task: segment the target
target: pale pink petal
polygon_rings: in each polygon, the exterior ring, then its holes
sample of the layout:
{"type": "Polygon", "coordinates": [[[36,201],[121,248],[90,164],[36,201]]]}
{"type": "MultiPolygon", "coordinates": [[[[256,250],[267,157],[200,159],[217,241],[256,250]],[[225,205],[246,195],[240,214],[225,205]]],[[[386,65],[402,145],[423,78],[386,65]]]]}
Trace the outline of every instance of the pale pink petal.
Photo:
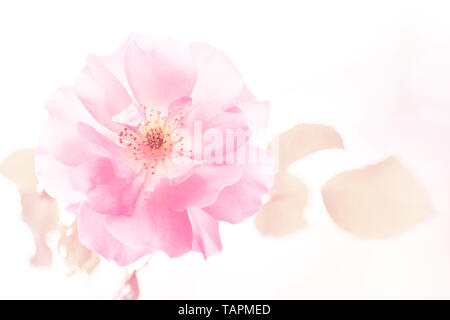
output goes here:
{"type": "Polygon", "coordinates": [[[71,166],[75,166],[90,158],[92,153],[88,143],[80,135],[76,127],[60,120],[56,118],[48,118],[44,124],[43,134],[40,139],[37,151],[40,153],[44,152],[50,155],[63,165],[71,166]]]}
{"type": "Polygon", "coordinates": [[[88,144],[79,136],[77,127],[76,125],[78,121],[84,121],[93,125],[97,125],[76,96],[73,88],[59,88],[50,100],[45,103],[50,116],[45,123],[43,127],[43,133],[39,140],[36,152],[38,157],[40,153],[45,153],[52,156],[62,164],[71,166],[76,165],[89,158],[90,152],[88,144]]]}
{"type": "Polygon", "coordinates": [[[307,204],[308,195],[307,186],[296,177],[285,173],[280,173],[276,176],[274,184],[271,190],[271,197],[264,205],[256,217],[255,224],[260,233],[266,236],[284,236],[295,232],[305,227],[306,223],[303,214],[307,204]]]}
{"type": "MultiPolygon", "coordinates": [[[[269,190],[273,181],[272,164],[267,164],[272,168],[266,169],[261,162],[256,164],[245,164],[241,166],[242,170],[242,177],[238,182],[223,189],[213,204],[202,209],[216,219],[232,223],[239,223],[258,212],[262,205],[262,198],[269,190]]],[[[258,152],[262,152],[262,149],[257,149],[258,152]]]]}
{"type": "Polygon", "coordinates": [[[236,98],[235,103],[244,113],[248,122],[250,128],[253,133],[257,136],[262,135],[268,123],[269,115],[270,103],[267,101],[258,101],[254,95],[244,86],[239,96],[236,98]]]}
{"type": "Polygon", "coordinates": [[[138,127],[141,122],[143,121],[144,115],[141,108],[133,102],[128,106],[128,107],[118,114],[117,114],[111,119],[115,122],[124,126],[133,127],[138,127]]]}
{"type": "Polygon", "coordinates": [[[109,231],[120,241],[131,246],[146,246],[151,247],[153,251],[161,250],[171,257],[179,256],[191,250],[192,246],[192,229],[189,220],[188,215],[186,211],[176,212],[170,209],[170,204],[174,199],[168,195],[169,189],[167,180],[163,180],[156,188],[153,192],[148,192],[141,196],[136,203],[132,216],[116,216],[108,215],[106,219],[106,225],[109,231]]]}
{"type": "Polygon", "coordinates": [[[333,128],[318,124],[300,124],[280,134],[269,146],[269,150],[278,155],[280,170],[284,170],[291,164],[297,160],[317,151],[330,148],[343,148],[343,143],[341,137],[333,128]]]}
{"type": "Polygon", "coordinates": [[[192,58],[188,50],[183,44],[171,39],[160,39],[153,42],[151,48],[143,48],[137,40],[131,42],[126,52],[125,59],[125,70],[131,89],[140,105],[144,105],[150,108],[166,107],[173,101],[184,96],[190,96],[195,83],[196,74],[192,58]]]}
{"type": "Polygon", "coordinates": [[[131,97],[132,93],[129,86],[125,71],[125,57],[126,51],[132,41],[138,41],[143,46],[147,45],[151,45],[152,39],[143,35],[133,33],[129,35],[124,42],[113,54],[105,56],[98,56],[99,59],[106,68],[119,80],[122,85],[128,92],[131,97]]]}
{"type": "Polygon", "coordinates": [[[123,215],[131,215],[134,205],[144,182],[143,177],[131,175],[126,177],[120,177],[115,169],[113,164],[110,159],[106,158],[96,157],[74,168],[70,174],[69,178],[71,185],[75,190],[85,194],[86,200],[95,212],[104,214],[123,215]]]}
{"type": "Polygon", "coordinates": [[[136,300],[139,298],[140,292],[139,285],[137,277],[137,274],[136,269],[126,280],[120,289],[118,294],[117,295],[116,299],[123,300],[136,300]]]}
{"type": "Polygon", "coordinates": [[[172,185],[168,191],[168,195],[171,200],[169,206],[176,211],[182,211],[189,207],[205,207],[211,205],[217,198],[220,192],[226,187],[234,184],[239,181],[242,175],[242,170],[240,166],[236,165],[203,165],[193,168],[191,174],[180,183],[172,185]]]}
{"type": "Polygon", "coordinates": [[[412,175],[406,167],[396,158],[392,157],[378,163],[359,169],[341,173],[336,176],[326,183],[322,190],[323,200],[328,211],[334,222],[347,231],[364,238],[383,238],[396,235],[421,222],[433,215],[433,211],[426,191],[419,180],[412,175]]]}
{"type": "Polygon", "coordinates": [[[202,253],[205,259],[221,251],[222,249],[222,245],[219,232],[219,225],[218,221],[210,216],[200,208],[189,208],[188,211],[189,217],[192,227],[193,233],[193,237],[192,250],[202,253]]]}
{"type": "Polygon", "coordinates": [[[90,55],[87,59],[87,64],[82,71],[77,79],[76,90],[77,96],[89,112],[100,124],[113,131],[119,131],[122,127],[111,119],[128,107],[132,101],[126,90],[119,81],[101,62],[96,56],[90,55]]]}
{"type": "Polygon", "coordinates": [[[49,195],[61,201],[69,203],[79,203],[84,197],[81,193],[75,190],[71,185],[69,180],[73,167],[66,166],[57,161],[51,156],[38,150],[36,152],[36,176],[38,177],[39,183],[49,195]]]}
{"type": "Polygon", "coordinates": [[[76,95],[76,91],[74,87],[61,87],[54,93],[52,98],[45,103],[45,106],[51,118],[57,119],[73,127],[79,122],[84,122],[94,126],[98,125],[96,121],[86,109],[76,95]]]}
{"type": "Polygon", "coordinates": [[[93,154],[97,156],[109,158],[112,162],[119,175],[127,176],[134,173],[135,162],[131,152],[115,143],[111,140],[100,133],[92,127],[84,123],[78,123],[77,127],[80,135],[86,143],[88,143],[93,154]]]}
{"type": "Polygon", "coordinates": [[[112,260],[121,266],[127,265],[134,262],[143,256],[153,252],[149,247],[134,247],[125,245],[112,236],[105,227],[105,215],[99,214],[94,212],[87,205],[81,205],[78,217],[78,232],[80,241],[89,249],[98,253],[108,260],[112,260]]]}
{"type": "Polygon", "coordinates": [[[239,72],[231,60],[221,52],[206,44],[200,43],[191,43],[189,48],[194,58],[197,69],[197,81],[194,89],[192,93],[194,103],[215,100],[230,101],[241,92],[243,85],[243,81],[239,72]]]}
{"type": "Polygon", "coordinates": [[[170,103],[168,107],[168,117],[172,117],[180,112],[186,112],[191,106],[192,100],[190,97],[186,97],[184,96],[170,103]]]}

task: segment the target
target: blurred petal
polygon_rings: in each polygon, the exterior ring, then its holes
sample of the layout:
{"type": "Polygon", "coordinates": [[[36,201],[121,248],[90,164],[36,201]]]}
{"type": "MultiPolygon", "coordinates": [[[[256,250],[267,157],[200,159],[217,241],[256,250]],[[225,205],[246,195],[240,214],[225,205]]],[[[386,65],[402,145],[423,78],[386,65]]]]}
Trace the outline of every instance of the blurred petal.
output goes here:
{"type": "Polygon", "coordinates": [[[433,213],[427,193],[422,185],[398,159],[391,157],[379,163],[355,170],[344,172],[339,174],[326,183],[322,190],[323,200],[328,211],[335,223],[352,234],[365,238],[382,238],[394,236],[429,218],[433,213]]]}
{"type": "Polygon", "coordinates": [[[35,174],[35,155],[34,150],[30,149],[22,149],[11,154],[5,159],[1,162],[0,167],[0,173],[10,180],[17,184],[20,190],[36,190],[37,180],[35,174]]]}
{"type": "Polygon", "coordinates": [[[52,253],[50,248],[47,243],[47,237],[49,233],[56,231],[59,221],[59,210],[56,201],[45,193],[39,194],[35,192],[20,192],[21,196],[22,212],[22,217],[24,221],[30,229],[33,235],[35,241],[36,251],[34,255],[31,259],[31,263],[36,266],[49,266],[52,261],[52,253]]]}
{"type": "Polygon", "coordinates": [[[256,217],[255,222],[256,227],[262,235],[269,236],[283,236],[297,231],[306,226],[306,222],[303,216],[304,211],[306,207],[308,195],[307,186],[296,177],[285,173],[281,173],[276,176],[274,184],[271,190],[271,196],[268,202],[262,208],[256,217]]]}
{"type": "Polygon", "coordinates": [[[280,170],[284,170],[291,164],[297,160],[319,150],[331,148],[343,148],[343,143],[341,137],[333,128],[318,124],[300,124],[282,133],[269,145],[269,149],[275,154],[278,152],[279,165],[280,170]]]}
{"type": "Polygon", "coordinates": [[[78,233],[77,220],[71,226],[62,226],[60,229],[60,236],[58,244],[58,252],[64,256],[65,265],[69,267],[69,276],[77,272],[85,272],[89,274],[96,268],[100,260],[98,255],[84,246],[79,240],[78,233]]]}
{"type": "Polygon", "coordinates": [[[36,174],[39,179],[39,183],[49,195],[61,201],[64,201],[71,204],[81,202],[84,196],[73,188],[69,180],[70,175],[72,174],[73,168],[62,164],[54,159],[53,157],[47,154],[37,152],[36,157],[36,174]]]}

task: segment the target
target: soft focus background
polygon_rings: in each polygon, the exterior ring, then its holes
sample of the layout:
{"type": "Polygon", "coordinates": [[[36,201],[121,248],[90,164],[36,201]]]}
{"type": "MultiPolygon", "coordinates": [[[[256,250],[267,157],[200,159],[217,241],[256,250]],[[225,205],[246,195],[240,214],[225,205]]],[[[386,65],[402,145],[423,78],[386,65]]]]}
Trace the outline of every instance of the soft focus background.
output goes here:
{"type": "Polygon", "coordinates": [[[137,298],[211,299],[370,298],[450,298],[450,3],[446,1],[136,1],[19,1],[0,2],[0,133],[1,139],[0,164],[0,298],[137,298]],[[236,226],[221,224],[223,252],[205,262],[201,254],[193,253],[171,260],[161,252],[124,269],[87,252],[71,237],[73,217],[59,203],[59,221],[57,204],[37,188],[32,176],[32,150],[16,151],[35,147],[46,112],[43,105],[58,86],[71,85],[89,53],[108,54],[123,42],[131,31],[153,36],[170,36],[185,42],[200,41],[209,43],[223,51],[236,63],[249,87],[259,99],[272,101],[271,117],[266,135],[259,143],[266,144],[280,134],[280,162],[286,161],[285,170],[280,170],[270,198],[258,216],[236,226]]]}

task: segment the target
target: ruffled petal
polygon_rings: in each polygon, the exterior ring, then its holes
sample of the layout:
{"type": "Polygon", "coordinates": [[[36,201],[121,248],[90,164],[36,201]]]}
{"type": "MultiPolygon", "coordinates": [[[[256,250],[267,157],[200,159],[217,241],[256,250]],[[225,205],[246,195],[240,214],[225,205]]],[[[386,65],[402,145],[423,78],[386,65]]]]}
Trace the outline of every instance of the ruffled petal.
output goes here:
{"type": "Polygon", "coordinates": [[[211,205],[216,199],[219,194],[225,187],[236,183],[242,177],[242,169],[237,165],[202,165],[193,168],[191,173],[188,177],[184,177],[183,181],[178,183],[176,180],[172,180],[173,184],[168,191],[168,196],[170,200],[170,206],[173,211],[183,211],[189,207],[203,207],[211,205]]]}
{"type": "Polygon", "coordinates": [[[100,157],[105,157],[110,159],[114,165],[116,171],[119,176],[128,176],[133,174],[135,165],[132,155],[129,150],[118,145],[108,138],[100,133],[92,127],[84,123],[78,123],[77,128],[80,135],[86,143],[88,143],[93,154],[100,157]]]}
{"type": "Polygon", "coordinates": [[[79,119],[93,124],[94,120],[85,109],[77,97],[73,88],[61,88],[56,91],[51,99],[47,101],[45,105],[48,111],[50,116],[46,121],[43,127],[43,133],[39,140],[37,149],[41,153],[45,153],[52,156],[58,161],[65,165],[72,166],[79,164],[89,158],[91,154],[88,143],[81,138],[78,132],[76,124],[79,119]]]}
{"type": "Polygon", "coordinates": [[[191,250],[192,246],[192,230],[187,211],[177,212],[173,211],[169,204],[174,199],[167,194],[169,189],[167,180],[162,180],[153,192],[147,192],[140,196],[137,202],[132,216],[116,216],[108,215],[106,219],[106,225],[111,234],[120,241],[128,245],[135,246],[150,246],[154,251],[161,250],[165,252],[171,257],[179,256],[191,250]]]}
{"type": "Polygon", "coordinates": [[[169,39],[160,39],[153,42],[150,48],[144,46],[136,40],[132,41],[128,47],[125,56],[125,71],[132,91],[139,104],[144,105],[150,108],[167,107],[169,103],[184,96],[190,96],[195,84],[196,74],[192,57],[187,48],[182,43],[169,39]]]}
{"type": "Polygon", "coordinates": [[[130,175],[125,177],[118,176],[111,160],[107,158],[96,157],[74,168],[71,172],[69,178],[72,188],[86,195],[86,200],[94,211],[101,214],[124,215],[131,215],[134,205],[144,182],[143,176],[130,175]]]}
{"type": "Polygon", "coordinates": [[[44,124],[43,133],[40,139],[38,148],[41,152],[45,152],[51,155],[59,162],[65,165],[71,166],[75,166],[90,158],[92,153],[88,143],[82,139],[77,130],[77,128],[56,118],[48,118],[44,124]]]}
{"type": "Polygon", "coordinates": [[[103,65],[98,57],[91,55],[87,59],[87,64],[78,77],[76,85],[76,92],[78,97],[90,114],[101,124],[107,128],[115,132],[119,131],[122,127],[111,119],[128,107],[132,101],[126,90],[115,76],[103,65]]]}
{"type": "Polygon", "coordinates": [[[209,164],[217,164],[230,163],[229,158],[225,155],[232,154],[246,142],[250,139],[251,135],[245,114],[238,108],[233,105],[216,101],[211,101],[206,103],[200,103],[192,106],[186,113],[184,120],[184,126],[191,134],[194,139],[192,142],[192,147],[195,159],[205,161],[209,164]]]}
{"type": "Polygon", "coordinates": [[[97,123],[96,121],[85,108],[84,106],[78,98],[74,87],[62,87],[57,89],[51,98],[45,103],[45,107],[47,110],[51,118],[57,119],[69,125],[74,127],[80,121],[87,123],[95,127],[97,123]]]}
{"type": "Polygon", "coordinates": [[[199,208],[189,208],[188,212],[193,231],[193,237],[192,250],[202,253],[205,259],[217,253],[221,252],[222,248],[222,245],[219,232],[219,224],[217,220],[213,218],[209,215],[199,208]]]}
{"type": "Polygon", "coordinates": [[[224,188],[214,203],[202,209],[209,214],[215,219],[232,223],[239,223],[258,212],[262,205],[263,196],[269,191],[273,181],[273,163],[267,151],[258,148],[254,148],[253,152],[258,152],[259,159],[255,162],[268,161],[265,163],[252,163],[247,159],[247,163],[242,165],[242,177],[238,182],[224,188]],[[265,155],[266,159],[262,159],[261,155],[265,155]]]}
{"type": "Polygon", "coordinates": [[[105,216],[92,211],[87,205],[81,205],[78,215],[78,232],[80,241],[89,249],[98,253],[108,260],[114,260],[119,266],[124,266],[134,262],[143,256],[152,252],[151,248],[147,247],[134,247],[125,245],[112,236],[105,226],[105,216]]]}

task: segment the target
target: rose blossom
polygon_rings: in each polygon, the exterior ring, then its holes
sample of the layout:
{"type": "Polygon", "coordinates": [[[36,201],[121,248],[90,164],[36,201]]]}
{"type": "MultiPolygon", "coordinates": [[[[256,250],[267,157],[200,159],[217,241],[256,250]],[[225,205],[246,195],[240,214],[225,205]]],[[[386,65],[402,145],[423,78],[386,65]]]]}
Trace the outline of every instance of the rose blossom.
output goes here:
{"type": "Polygon", "coordinates": [[[271,188],[272,174],[264,170],[262,160],[250,161],[251,154],[266,155],[264,151],[249,145],[249,135],[265,126],[269,107],[267,102],[258,102],[246,87],[237,69],[224,54],[205,44],[193,43],[188,46],[171,39],[152,39],[133,34],[113,55],[105,57],[90,55],[74,86],[60,88],[46,104],[49,116],[37,149],[36,170],[40,183],[50,195],[69,204],[68,210],[77,215],[79,238],[86,247],[121,265],[126,265],[149,253],[161,250],[174,258],[192,250],[200,252],[206,257],[221,251],[222,246],[218,226],[219,221],[238,223],[256,213],[262,205],[262,196],[271,188]]]}

